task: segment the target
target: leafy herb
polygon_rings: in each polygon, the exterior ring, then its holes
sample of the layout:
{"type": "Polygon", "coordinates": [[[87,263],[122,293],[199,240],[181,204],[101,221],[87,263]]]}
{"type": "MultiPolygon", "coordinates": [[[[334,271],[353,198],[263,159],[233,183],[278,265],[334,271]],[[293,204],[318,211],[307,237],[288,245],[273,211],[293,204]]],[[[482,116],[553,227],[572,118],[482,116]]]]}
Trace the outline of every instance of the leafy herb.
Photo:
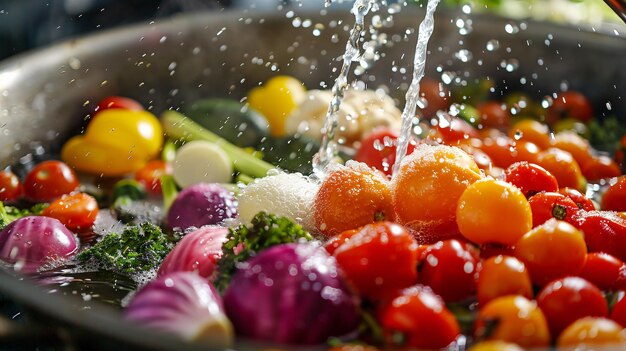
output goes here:
{"type": "Polygon", "coordinates": [[[588,125],[588,129],[590,134],[589,141],[595,148],[613,153],[619,146],[620,140],[626,133],[626,128],[623,121],[620,121],[615,115],[607,118],[594,118],[588,125]]]}
{"type": "Polygon", "coordinates": [[[0,200],[0,229],[2,229],[12,222],[18,219],[26,216],[35,215],[40,215],[42,212],[48,205],[47,203],[42,203],[36,204],[29,208],[22,209],[12,206],[6,206],[0,200]]]}
{"type": "Polygon", "coordinates": [[[142,271],[146,271],[157,268],[166,256],[173,248],[174,242],[156,225],[147,222],[139,225],[126,227],[121,234],[113,233],[107,235],[93,246],[80,253],[77,258],[80,262],[96,264],[100,268],[122,273],[130,274],[142,271]]]}
{"type": "Polygon", "coordinates": [[[312,240],[312,236],[299,225],[295,223],[288,218],[278,216],[264,212],[260,212],[251,220],[251,226],[241,225],[235,228],[230,228],[227,240],[222,247],[223,255],[218,264],[219,275],[214,285],[221,291],[224,291],[236,269],[237,263],[244,262],[255,254],[263,250],[276,245],[295,242],[301,239],[312,240]]]}

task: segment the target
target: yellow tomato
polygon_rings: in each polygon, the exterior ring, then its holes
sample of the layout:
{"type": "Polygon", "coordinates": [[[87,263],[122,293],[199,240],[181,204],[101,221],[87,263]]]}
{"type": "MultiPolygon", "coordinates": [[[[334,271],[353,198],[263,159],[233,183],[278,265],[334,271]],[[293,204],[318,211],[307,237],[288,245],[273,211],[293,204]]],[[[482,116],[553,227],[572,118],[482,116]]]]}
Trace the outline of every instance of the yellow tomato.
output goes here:
{"type": "Polygon", "coordinates": [[[483,337],[490,340],[500,340],[515,343],[525,348],[538,347],[547,347],[550,342],[550,335],[545,317],[535,302],[529,300],[521,296],[511,295],[498,298],[490,302],[479,311],[476,327],[476,333],[478,337],[483,337]]]}
{"type": "Polygon", "coordinates": [[[301,82],[295,78],[287,76],[277,76],[267,81],[265,85],[252,89],[248,95],[248,101],[251,107],[264,115],[268,121],[272,136],[281,136],[285,134],[285,121],[287,117],[305,98],[306,90],[301,82]]]}
{"type": "Polygon", "coordinates": [[[85,137],[89,142],[104,145],[115,145],[124,147],[128,149],[136,149],[150,156],[156,156],[160,149],[163,143],[163,131],[158,119],[152,113],[145,111],[134,111],[122,109],[110,109],[99,112],[97,115],[88,125],[85,137]]]}
{"type": "Polygon", "coordinates": [[[508,183],[491,179],[482,179],[468,186],[460,197],[456,211],[456,220],[461,234],[468,239],[478,244],[495,243],[512,246],[528,231],[532,228],[532,212],[529,204],[523,193],[516,187],[508,183]]]}

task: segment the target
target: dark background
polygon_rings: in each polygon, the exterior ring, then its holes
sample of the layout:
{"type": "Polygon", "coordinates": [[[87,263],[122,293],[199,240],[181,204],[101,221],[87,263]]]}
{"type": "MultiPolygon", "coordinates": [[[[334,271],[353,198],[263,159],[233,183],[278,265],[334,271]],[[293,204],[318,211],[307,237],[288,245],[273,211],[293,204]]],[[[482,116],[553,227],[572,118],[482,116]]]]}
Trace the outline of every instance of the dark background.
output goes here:
{"type": "Polygon", "coordinates": [[[81,34],[109,28],[130,23],[153,20],[184,12],[210,11],[235,6],[247,6],[246,1],[236,0],[105,0],[0,0],[0,60],[9,56],[40,46],[81,34]]]}

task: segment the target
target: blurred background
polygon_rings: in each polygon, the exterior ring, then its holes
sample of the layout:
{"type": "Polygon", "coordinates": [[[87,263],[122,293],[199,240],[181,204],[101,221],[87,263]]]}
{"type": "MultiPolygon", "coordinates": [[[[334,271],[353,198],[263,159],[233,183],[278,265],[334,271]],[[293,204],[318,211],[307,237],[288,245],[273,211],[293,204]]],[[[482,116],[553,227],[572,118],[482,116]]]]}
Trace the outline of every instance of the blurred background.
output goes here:
{"type": "MultiPolygon", "coordinates": [[[[86,33],[131,23],[150,21],[186,12],[217,11],[229,8],[270,9],[280,6],[289,6],[301,8],[322,8],[325,0],[128,0],[0,0],[0,60],[27,50],[86,33]]],[[[513,18],[530,18],[553,21],[577,25],[600,26],[606,23],[620,23],[619,18],[600,0],[442,0],[445,6],[453,8],[466,4],[473,6],[476,12],[494,12],[513,18]]],[[[425,0],[409,0],[412,5],[421,6],[425,0]]],[[[397,0],[389,0],[386,2],[397,2],[397,0]]],[[[352,2],[345,0],[344,5],[352,2]]]]}

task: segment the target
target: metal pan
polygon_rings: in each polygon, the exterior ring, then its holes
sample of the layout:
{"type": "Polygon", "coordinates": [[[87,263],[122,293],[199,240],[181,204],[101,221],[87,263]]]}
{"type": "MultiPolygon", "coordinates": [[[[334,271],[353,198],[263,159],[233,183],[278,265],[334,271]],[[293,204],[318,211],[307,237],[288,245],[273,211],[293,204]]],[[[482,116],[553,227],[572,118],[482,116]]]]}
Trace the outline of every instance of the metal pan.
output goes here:
{"type": "MultiPolygon", "coordinates": [[[[124,95],[137,99],[157,113],[169,108],[179,108],[201,97],[223,97],[242,98],[248,89],[276,74],[289,74],[298,77],[311,89],[331,86],[347,36],[344,27],[354,21],[347,11],[308,12],[303,14],[224,12],[182,16],[161,22],[122,28],[80,38],[10,59],[0,64],[0,162],[3,167],[57,151],[64,140],[77,131],[97,102],[107,95],[124,95]]],[[[560,90],[565,85],[583,92],[589,96],[600,115],[626,116],[626,29],[622,27],[596,29],[567,27],[529,21],[521,22],[485,15],[468,16],[461,13],[439,12],[436,17],[435,32],[430,42],[427,75],[434,77],[444,74],[464,79],[487,78],[496,83],[495,96],[520,89],[538,98],[560,90]],[[499,48],[491,51],[486,47],[497,40],[499,48]],[[460,35],[459,22],[467,34],[460,35]]],[[[87,306],[78,298],[53,294],[5,270],[0,270],[0,292],[6,301],[19,303],[39,326],[22,328],[0,322],[0,331],[11,331],[23,343],[56,342],[70,349],[210,349],[210,345],[197,346],[184,344],[172,337],[142,329],[124,322],[116,309],[95,303],[87,306]]],[[[399,67],[411,67],[416,33],[412,31],[423,17],[423,10],[408,8],[394,16],[394,24],[380,28],[389,38],[382,48],[384,55],[367,73],[357,77],[372,88],[383,86],[401,103],[411,72],[399,67]]],[[[242,344],[241,348],[256,348],[260,344],[242,344]]]]}

